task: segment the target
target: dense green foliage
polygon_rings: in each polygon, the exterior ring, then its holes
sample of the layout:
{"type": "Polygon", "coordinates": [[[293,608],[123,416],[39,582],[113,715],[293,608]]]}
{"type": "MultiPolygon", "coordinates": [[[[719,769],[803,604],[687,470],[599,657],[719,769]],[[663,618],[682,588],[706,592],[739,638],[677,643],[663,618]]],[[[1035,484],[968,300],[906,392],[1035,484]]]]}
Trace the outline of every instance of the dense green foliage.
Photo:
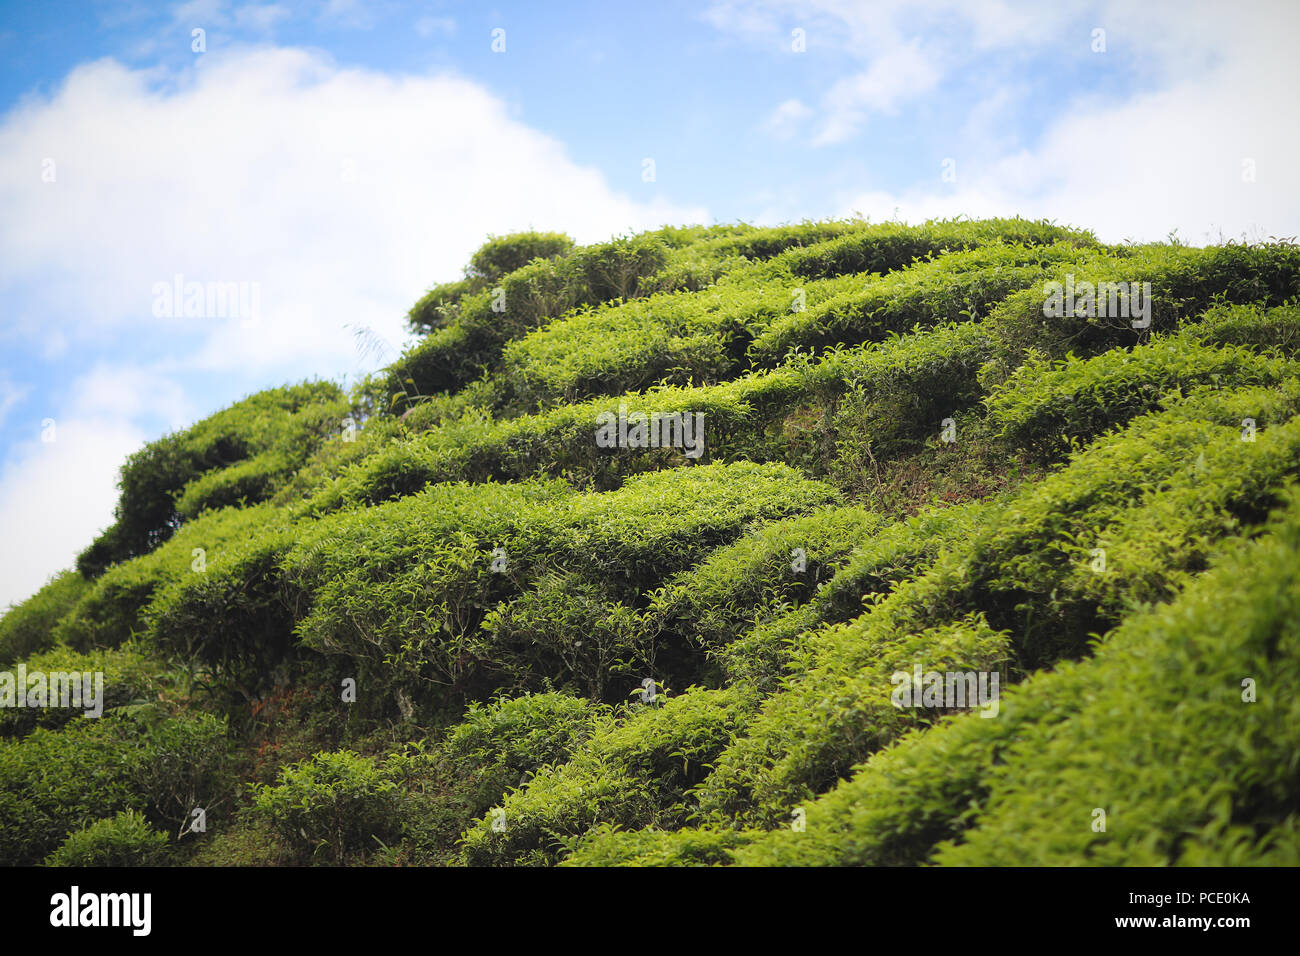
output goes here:
{"type": "Polygon", "coordinates": [[[206,714],[170,718],[142,707],[137,711],[92,718],[74,717],[62,730],[37,729],[21,739],[0,739],[0,857],[10,864],[37,863],[59,847],[68,835],[92,822],[113,817],[120,810],[139,810],[152,823],[176,833],[194,810],[224,797],[227,754],[224,722],[206,714]]]}
{"type": "Polygon", "coordinates": [[[131,456],[122,467],[116,522],[78,558],[78,568],[86,577],[97,575],[109,565],[147,553],[169,538],[183,522],[207,509],[266,500],[329,436],[341,436],[353,407],[334,383],[322,382],[273,389],[251,396],[187,429],[152,442],[131,456]]]}
{"type": "Polygon", "coordinates": [[[168,842],[167,835],[152,828],[140,813],[133,811],[122,811],[112,818],[98,821],[72,834],[44,861],[46,866],[99,867],[150,866],[164,862],[168,842]]]}
{"type": "Polygon", "coordinates": [[[667,228],[587,246],[540,231],[488,239],[458,280],[433,287],[409,312],[415,343],[387,370],[350,393],[323,382],[262,392],[141,450],[124,463],[116,524],[68,571],[0,618],[0,668],[103,675],[103,717],[59,707],[0,708],[0,861],[13,864],[622,865],[1294,864],[1300,861],[1297,692],[1300,688],[1300,251],[1293,244],[1109,246],[1053,223],[1008,219],[919,224],[843,222],[667,228]],[[207,808],[207,832],[187,827],[196,808],[207,808]]]}
{"type": "Polygon", "coordinates": [[[259,787],[254,798],[253,812],[283,837],[313,851],[328,850],[336,862],[342,862],[346,853],[364,848],[370,840],[391,839],[400,829],[399,813],[401,791],[389,768],[371,759],[346,750],[323,753],[283,770],[278,785],[259,787]]]}
{"type": "Polygon", "coordinates": [[[54,627],[80,600],[90,585],[79,573],[67,571],[54,576],[37,594],[10,608],[0,620],[0,667],[47,649],[55,640],[54,627]]]}

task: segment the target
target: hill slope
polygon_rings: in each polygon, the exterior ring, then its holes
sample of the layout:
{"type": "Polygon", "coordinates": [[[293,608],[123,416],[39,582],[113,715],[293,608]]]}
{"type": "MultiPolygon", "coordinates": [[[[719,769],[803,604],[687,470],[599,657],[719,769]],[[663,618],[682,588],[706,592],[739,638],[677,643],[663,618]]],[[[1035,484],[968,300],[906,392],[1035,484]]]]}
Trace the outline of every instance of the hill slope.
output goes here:
{"type": "Polygon", "coordinates": [[[1297,864],[1300,570],[1300,249],[1291,244],[1105,246],[1084,231],[1018,219],[870,225],[859,221],[665,229],[583,248],[549,232],[492,239],[459,280],[430,290],[409,313],[420,344],[351,393],[318,381],[263,392],[143,449],[124,464],[116,523],[68,571],[0,619],[0,669],[104,674],[103,717],[60,706],[0,708],[0,860],[5,863],[662,864],[1297,864]]]}

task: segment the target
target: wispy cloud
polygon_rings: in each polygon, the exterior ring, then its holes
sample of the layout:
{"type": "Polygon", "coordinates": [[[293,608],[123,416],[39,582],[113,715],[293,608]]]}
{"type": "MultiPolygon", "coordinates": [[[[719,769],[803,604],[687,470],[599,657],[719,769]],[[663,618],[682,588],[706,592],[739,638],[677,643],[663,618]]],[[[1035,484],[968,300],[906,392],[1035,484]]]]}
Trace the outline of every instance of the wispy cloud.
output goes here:
{"type": "Polygon", "coordinates": [[[916,41],[896,48],[880,56],[864,71],[837,81],[827,92],[823,100],[824,116],[822,128],[813,141],[813,146],[840,143],[856,134],[873,113],[893,113],[902,103],[922,97],[934,89],[943,75],[935,65],[935,56],[926,52],[916,41]]]}
{"type": "Polygon", "coordinates": [[[763,129],[780,139],[789,139],[798,131],[804,121],[814,112],[797,98],[793,98],[783,102],[770,113],[763,123],[763,129]]]}
{"type": "Polygon", "coordinates": [[[30,393],[32,389],[31,385],[15,383],[8,374],[0,371],[0,426],[3,426],[12,409],[23,401],[30,393]]]}
{"type": "MultiPolygon", "coordinates": [[[[1230,14],[1207,2],[1017,4],[1001,0],[848,3],[835,0],[727,0],[710,7],[709,22],[769,51],[797,26],[807,31],[807,57],[820,57],[821,94],[782,101],[760,123],[770,133],[812,130],[804,139],[809,149],[873,143],[868,131],[876,118],[906,117],[892,128],[922,160],[911,164],[911,182],[866,182],[817,213],[904,217],[1009,214],[1042,216],[1095,228],[1104,239],[1159,239],[1176,229],[1187,242],[1292,234],[1300,230],[1300,196],[1288,171],[1300,145],[1291,91],[1300,85],[1300,63],[1290,50],[1300,27],[1300,9],[1291,4],[1244,0],[1230,14]],[[822,51],[832,51],[844,70],[836,77],[822,51]],[[971,103],[962,113],[950,109],[955,97],[971,103]],[[1030,95],[1038,99],[1034,112],[1024,108],[1030,95]]],[[[874,166],[883,160],[877,149],[869,153],[874,166]]]]}
{"type": "Polygon", "coordinates": [[[444,17],[424,16],[415,21],[414,27],[417,34],[425,39],[437,35],[449,37],[455,35],[457,30],[457,24],[455,19],[450,17],[444,17]]]}
{"type": "MultiPolygon", "coordinates": [[[[903,190],[866,191],[843,202],[842,209],[881,215],[898,208],[905,220],[934,216],[1008,214],[1040,216],[1093,227],[1108,241],[1160,239],[1175,229],[1182,240],[1200,243],[1294,235],[1300,230],[1300,193],[1295,189],[1292,158],[1300,151],[1300,128],[1280,118],[1294,113],[1290,91],[1300,86],[1300,63],[1285,51],[1300,28],[1300,11],[1291,6],[1271,20],[1247,15],[1220,24],[1212,35],[1184,32],[1180,54],[1205,66],[1194,71],[1178,64],[1161,68],[1161,89],[1134,92],[1120,99],[1082,98],[1064,106],[1032,144],[1002,154],[975,139],[977,135],[995,145],[1001,137],[997,128],[967,129],[966,138],[954,137],[955,183],[943,185],[937,165],[928,181],[903,190]]],[[[1112,41],[1157,36],[1159,24],[1127,10],[1101,15],[1112,41]]],[[[990,102],[989,116],[998,115],[997,102],[990,102]]]]}
{"type": "Polygon", "coordinates": [[[376,19],[375,3],[368,4],[362,0],[326,0],[318,16],[320,22],[345,28],[367,30],[374,27],[376,19]]]}
{"type": "Polygon", "coordinates": [[[842,144],[860,135],[873,116],[892,113],[935,92],[957,72],[992,55],[1012,55],[1019,45],[1052,37],[1085,6],[1077,2],[1031,6],[995,0],[873,0],[867,3],[844,0],[718,0],[706,9],[701,17],[721,31],[767,48],[814,57],[833,55],[858,66],[825,87],[814,111],[818,132],[808,139],[812,147],[842,144]]]}
{"type": "Polygon", "coordinates": [[[258,3],[234,4],[221,0],[190,0],[172,9],[172,26],[187,33],[195,27],[207,30],[225,28],[269,36],[278,24],[290,18],[292,13],[287,6],[274,3],[258,3]]]}

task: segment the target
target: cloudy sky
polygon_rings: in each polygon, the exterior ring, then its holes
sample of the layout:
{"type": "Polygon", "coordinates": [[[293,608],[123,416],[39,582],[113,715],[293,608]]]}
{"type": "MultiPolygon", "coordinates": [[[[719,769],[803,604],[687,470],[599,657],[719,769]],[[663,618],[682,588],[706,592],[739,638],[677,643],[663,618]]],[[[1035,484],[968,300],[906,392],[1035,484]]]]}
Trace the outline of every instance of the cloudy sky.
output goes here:
{"type": "Polygon", "coordinates": [[[1081,3],[998,0],[750,0],[499,4],[332,0],[294,2],[46,3],[0,7],[0,608],[33,592],[111,521],[118,465],[139,445],[263,387],[316,376],[352,380],[384,361],[358,348],[357,329],[400,351],[404,311],[432,284],[453,279],[485,236],[534,227],[562,230],[585,242],[668,223],[743,221],[765,224],[858,214],[873,219],[1019,214],[1087,227],[1107,241],[1179,239],[1196,243],[1300,234],[1295,91],[1300,88],[1300,5],[1290,2],[1081,3]],[[261,296],[256,321],[156,315],[156,285],[183,281],[253,283],[261,296]]]}

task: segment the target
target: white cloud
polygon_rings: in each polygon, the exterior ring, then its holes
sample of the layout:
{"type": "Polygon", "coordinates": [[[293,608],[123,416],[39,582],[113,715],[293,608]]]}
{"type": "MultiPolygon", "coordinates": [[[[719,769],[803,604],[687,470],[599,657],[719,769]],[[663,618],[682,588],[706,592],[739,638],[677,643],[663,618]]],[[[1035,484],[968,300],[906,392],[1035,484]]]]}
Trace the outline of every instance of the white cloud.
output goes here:
{"type": "Polygon", "coordinates": [[[244,369],[248,362],[335,374],[352,369],[354,348],[344,324],[363,322],[396,342],[406,308],[433,282],[453,278],[485,235],[536,226],[566,230],[582,241],[595,241],[628,229],[707,219],[705,210],[636,200],[613,190],[598,171],[574,163],[561,144],[513,119],[506,104],[472,82],[451,75],[394,77],[337,67],[319,55],[283,49],[206,54],[184,75],[162,77],[105,60],[76,69],[52,100],[27,105],[0,122],[0,206],[9,212],[0,223],[0,287],[26,284],[38,298],[28,332],[45,340],[62,326],[47,316],[75,316],[76,331],[100,324],[178,343],[206,342],[204,364],[244,369]],[[263,320],[251,329],[223,320],[157,320],[151,314],[152,288],[179,273],[196,281],[260,283],[263,320]],[[41,182],[42,160],[55,161],[56,182],[41,182]]]}
{"type": "Polygon", "coordinates": [[[74,565],[76,555],[88,545],[96,531],[110,523],[116,496],[117,471],[124,457],[137,448],[145,436],[119,421],[94,418],[56,422],[55,442],[34,441],[19,446],[0,472],[0,526],[4,529],[6,546],[0,553],[0,609],[22,600],[39,589],[51,574],[74,565]]]}
{"type": "Polygon", "coordinates": [[[717,0],[700,13],[701,17],[722,32],[769,39],[776,35],[781,29],[781,21],[773,4],[745,2],[745,0],[717,0]]]}
{"type": "Polygon", "coordinates": [[[276,4],[250,4],[235,9],[233,16],[235,26],[242,30],[248,30],[269,35],[274,29],[277,23],[290,17],[290,11],[284,7],[276,4]]]}
{"type": "MultiPolygon", "coordinates": [[[[1294,56],[1294,37],[1300,34],[1300,6],[1273,0],[1242,0],[1229,11],[1207,0],[1185,2],[1018,4],[1002,0],[884,0],[870,4],[838,0],[727,0],[712,7],[705,19],[761,43],[774,42],[793,25],[807,26],[810,57],[818,44],[867,64],[828,84],[807,123],[819,127],[811,146],[842,143],[858,135],[872,115],[916,107],[919,116],[967,76],[980,79],[980,99],[909,188],[868,184],[822,209],[803,209],[801,214],[862,214],[913,221],[933,216],[1028,215],[1094,228],[1102,240],[1158,240],[1175,230],[1182,240],[1201,243],[1231,238],[1259,239],[1300,234],[1300,196],[1291,173],[1300,144],[1292,91],[1300,87],[1300,60],[1294,56]],[[1059,88],[1059,106],[1042,129],[1024,125],[1024,97],[1059,88]],[[1111,81],[1080,94],[1069,76],[1110,70],[1111,81]],[[1007,62],[1030,63],[1040,71],[1031,84],[1016,83],[1016,72],[995,69],[1007,62]],[[1091,52],[1091,30],[1106,30],[1106,53],[1091,52]],[[957,182],[941,179],[943,158],[956,160],[957,182]],[[1255,182],[1243,182],[1243,163],[1254,163],[1255,182]],[[1045,50],[1060,59],[1041,74],[1045,50]]],[[[765,121],[780,128],[778,112],[765,121]]]]}
{"type": "Polygon", "coordinates": [[[9,375],[0,370],[0,426],[2,426],[9,413],[14,406],[22,402],[31,391],[31,385],[22,385],[15,383],[9,375]]]}
{"type": "Polygon", "coordinates": [[[456,33],[457,24],[454,18],[448,17],[441,17],[425,16],[417,20],[414,25],[417,34],[423,38],[427,38],[439,34],[450,37],[456,33]]]}
{"type": "Polygon", "coordinates": [[[991,55],[1007,60],[1028,44],[1055,42],[1065,24],[1087,6],[1080,0],[1033,6],[998,0],[719,0],[704,10],[700,17],[723,33],[775,50],[790,52],[791,29],[804,30],[807,58],[831,53],[861,62],[864,66],[828,85],[817,107],[820,131],[809,142],[818,147],[843,143],[858,135],[872,115],[889,114],[934,92],[958,70],[991,55]]]}
{"type": "Polygon", "coordinates": [[[102,362],[71,385],[63,413],[79,420],[95,418],[116,422],[148,418],[166,420],[170,429],[181,428],[191,421],[196,412],[186,395],[182,384],[161,370],[140,366],[115,366],[102,362]]]}
{"type": "Polygon", "coordinates": [[[823,127],[812,145],[827,145],[842,142],[856,134],[871,113],[891,113],[903,102],[921,97],[934,89],[943,74],[934,64],[939,58],[937,54],[922,49],[920,43],[912,42],[895,48],[877,58],[867,70],[837,81],[824,96],[825,117],[823,127]]]}
{"type": "Polygon", "coordinates": [[[177,26],[187,28],[194,26],[202,26],[206,23],[219,23],[224,24],[228,22],[224,0],[190,0],[173,8],[173,23],[177,26]]]}
{"type": "Polygon", "coordinates": [[[771,112],[762,125],[765,130],[777,138],[788,139],[794,136],[802,122],[808,117],[812,115],[812,110],[795,97],[782,103],[771,112]]]}
{"type": "Polygon", "coordinates": [[[362,0],[327,0],[318,18],[323,22],[350,29],[371,29],[375,24],[374,12],[362,0]]]}
{"type": "Polygon", "coordinates": [[[274,3],[260,4],[254,3],[232,6],[223,0],[191,0],[172,9],[172,25],[186,33],[193,28],[198,27],[210,31],[215,28],[232,28],[269,35],[278,23],[289,18],[292,14],[286,7],[274,3]]]}
{"type": "MultiPolygon", "coordinates": [[[[1213,37],[1216,66],[1198,72],[1171,66],[1165,88],[1117,102],[1083,101],[1063,111],[1033,147],[1002,155],[976,151],[971,163],[958,156],[957,183],[941,185],[937,164],[932,183],[894,194],[872,189],[845,200],[840,211],[887,217],[896,207],[908,222],[935,216],[1027,215],[1094,228],[1104,241],[1160,240],[1176,229],[1181,239],[1198,244],[1244,238],[1255,240],[1300,233],[1300,192],[1295,188],[1293,157],[1300,153],[1300,127],[1281,119],[1293,113],[1290,91],[1300,87],[1300,63],[1286,50],[1300,25],[1300,12],[1293,8],[1282,19],[1271,21],[1235,18],[1213,37]],[[1243,181],[1246,161],[1253,161],[1255,181],[1243,181]]],[[[1119,27],[1119,35],[1150,34],[1154,26],[1117,17],[1105,20],[1119,27]]],[[[1188,41],[1180,48],[1194,60],[1204,51],[1188,41]]]]}
{"type": "Polygon", "coordinates": [[[53,573],[73,565],[75,558],[113,519],[118,471],[125,457],[153,437],[132,423],[141,418],[163,422],[168,431],[186,426],[196,413],[180,384],[158,369],[100,364],[67,387],[60,409],[33,409],[29,440],[14,444],[0,474],[0,520],[7,546],[0,555],[0,610],[31,595],[53,573]]]}
{"type": "Polygon", "coordinates": [[[209,51],[182,73],[130,69],[110,59],[78,67],[51,98],[28,100],[0,120],[0,287],[9,307],[4,343],[17,353],[50,354],[62,343],[64,361],[98,355],[104,363],[71,389],[55,416],[60,422],[59,445],[22,449],[6,462],[0,489],[0,522],[14,566],[15,595],[61,567],[110,520],[116,471],[126,453],[151,434],[137,424],[177,408],[190,418],[215,410],[193,398],[191,379],[208,372],[264,387],[315,375],[334,378],[364,370],[352,329],[364,325],[395,345],[405,341],[404,313],[431,283],[453,279],[485,236],[534,227],[567,231],[582,243],[667,223],[708,222],[706,209],[631,197],[570,157],[562,144],[512,118],[509,106],[478,85],[455,75],[393,76],[339,67],[321,54],[291,49],[209,51]],[[153,287],[179,273],[191,281],[260,283],[261,320],[250,327],[231,319],[158,319],[152,315],[153,287]],[[55,182],[42,182],[42,160],[55,159],[55,182]]]}
{"type": "Polygon", "coordinates": [[[719,30],[766,43],[781,42],[788,45],[791,28],[804,28],[810,51],[819,46],[849,52],[869,60],[906,42],[910,34],[968,36],[972,50],[979,52],[1050,38],[1059,32],[1059,26],[1090,6],[1087,0],[1060,0],[1052,4],[1013,3],[1006,0],[715,0],[700,15],[719,30]]]}

